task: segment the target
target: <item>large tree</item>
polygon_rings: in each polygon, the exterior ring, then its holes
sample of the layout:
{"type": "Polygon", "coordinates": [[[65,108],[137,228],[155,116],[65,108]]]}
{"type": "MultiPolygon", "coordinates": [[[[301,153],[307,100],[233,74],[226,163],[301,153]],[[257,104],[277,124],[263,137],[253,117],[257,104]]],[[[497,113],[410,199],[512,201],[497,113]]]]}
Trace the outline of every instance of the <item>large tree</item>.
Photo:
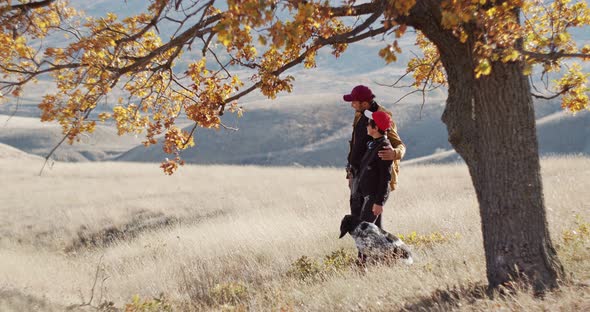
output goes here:
{"type": "Polygon", "coordinates": [[[100,113],[99,120],[115,119],[119,133],[146,131],[146,145],[157,143],[156,136],[164,132],[163,149],[177,157],[161,164],[166,173],[172,174],[182,162],[177,152],[193,144],[192,135],[196,127],[223,127],[220,117],[226,110],[241,113],[237,99],[257,89],[270,98],[282,91],[291,91],[293,77],[283,75],[288,69],[302,63],[307,67],[315,67],[314,57],[320,48],[331,47],[336,57],[345,51],[348,44],[377,36],[389,41],[379,53],[389,63],[401,52],[397,41],[411,27],[418,31],[416,42],[424,53],[408,63],[408,73],[413,75],[415,87],[423,91],[433,84],[447,84],[448,97],[442,118],[448,128],[449,140],[467,164],[479,202],[489,284],[493,287],[519,281],[529,282],[539,291],[558,286],[563,270],[552,245],[547,225],[540,171],[532,96],[548,98],[561,96],[563,107],[573,112],[588,108],[586,75],[580,71],[580,66],[564,59],[590,60],[590,46],[579,47],[569,33],[570,28],[590,25],[590,12],[585,1],[461,0],[379,0],[357,4],[354,0],[335,5],[333,1],[267,0],[234,0],[218,3],[214,0],[152,0],[146,12],[120,19],[114,14],[83,19],[64,1],[4,0],[0,6],[0,71],[5,77],[0,83],[0,98],[19,97],[25,85],[48,75],[56,82],[56,92],[48,92],[39,105],[43,121],[58,121],[63,127],[64,139],[74,143],[83,132],[93,132],[96,122],[91,113],[108,93],[119,94],[119,103],[111,113],[100,113]],[[533,94],[531,90],[532,76],[536,71],[545,82],[550,73],[562,77],[546,87],[553,94],[533,94]],[[195,122],[193,131],[183,131],[174,125],[180,114],[195,122]],[[61,33],[69,35],[69,40],[53,40],[61,33]],[[223,49],[215,48],[214,43],[222,43],[223,49]],[[242,77],[234,73],[241,68],[242,77]]]}

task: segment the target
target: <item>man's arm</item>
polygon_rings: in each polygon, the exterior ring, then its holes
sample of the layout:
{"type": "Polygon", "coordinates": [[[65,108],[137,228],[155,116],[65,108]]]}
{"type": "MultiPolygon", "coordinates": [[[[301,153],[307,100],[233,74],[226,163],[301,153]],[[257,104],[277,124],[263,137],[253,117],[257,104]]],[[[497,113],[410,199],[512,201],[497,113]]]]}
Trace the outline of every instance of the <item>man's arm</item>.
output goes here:
{"type": "Polygon", "coordinates": [[[400,160],[405,156],[406,148],[397,132],[397,128],[394,122],[392,121],[391,129],[388,131],[387,136],[388,139],[391,143],[391,145],[386,146],[377,153],[379,157],[384,160],[400,160]]]}
{"type": "Polygon", "coordinates": [[[389,195],[390,191],[389,185],[391,180],[391,172],[392,160],[377,160],[377,164],[379,172],[375,197],[375,205],[383,206],[387,200],[389,195]]]}

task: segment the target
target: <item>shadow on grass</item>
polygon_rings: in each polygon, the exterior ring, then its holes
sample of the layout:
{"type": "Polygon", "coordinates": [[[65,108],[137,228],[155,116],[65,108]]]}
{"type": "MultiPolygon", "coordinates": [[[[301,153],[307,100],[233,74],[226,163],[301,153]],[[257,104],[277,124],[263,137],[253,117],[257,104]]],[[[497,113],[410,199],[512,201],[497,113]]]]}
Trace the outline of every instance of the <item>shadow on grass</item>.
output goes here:
{"type": "Polygon", "coordinates": [[[130,221],[126,223],[117,225],[112,225],[95,232],[90,231],[86,226],[82,226],[77,233],[77,237],[63,250],[67,253],[73,253],[85,250],[108,247],[113,244],[120,241],[129,241],[134,239],[145,232],[160,230],[166,228],[170,228],[182,225],[199,223],[225,215],[228,212],[222,211],[214,211],[209,213],[181,218],[166,215],[160,212],[139,211],[133,215],[130,221]]]}
{"type": "Polygon", "coordinates": [[[445,311],[452,310],[459,307],[462,304],[472,304],[479,300],[490,298],[493,297],[487,285],[481,284],[469,283],[465,285],[460,285],[448,286],[443,289],[437,289],[428,296],[419,297],[415,300],[406,304],[402,309],[402,311],[445,311]]]}
{"type": "Polygon", "coordinates": [[[64,311],[65,307],[49,302],[47,299],[38,297],[21,292],[17,290],[4,290],[0,289],[0,311],[46,311],[51,312],[64,311]]]}

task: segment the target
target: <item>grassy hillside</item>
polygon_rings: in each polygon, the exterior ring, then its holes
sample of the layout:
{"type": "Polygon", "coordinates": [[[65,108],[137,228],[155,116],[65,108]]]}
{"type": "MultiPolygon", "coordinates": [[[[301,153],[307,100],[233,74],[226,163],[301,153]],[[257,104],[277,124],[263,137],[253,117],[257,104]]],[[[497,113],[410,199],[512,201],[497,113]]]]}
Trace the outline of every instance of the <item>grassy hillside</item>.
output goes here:
{"type": "Polygon", "coordinates": [[[348,211],[348,191],[342,170],[314,168],[266,168],[247,166],[187,166],[171,177],[164,176],[154,164],[120,163],[57,163],[40,178],[37,174],[41,161],[0,153],[0,172],[0,303],[1,311],[61,311],[69,307],[75,311],[93,308],[75,306],[86,303],[95,306],[110,301],[120,309],[138,294],[142,301],[163,295],[175,310],[221,310],[370,311],[437,309],[478,310],[583,310],[590,307],[590,266],[589,237],[582,234],[589,221],[590,159],[578,157],[546,158],[542,163],[550,230],[562,261],[577,281],[543,300],[535,299],[525,290],[507,297],[486,298],[480,290],[486,276],[476,198],[464,165],[403,166],[399,188],[385,206],[384,227],[394,233],[402,234],[417,254],[414,266],[372,266],[365,272],[348,264],[355,251],[351,237],[338,239],[340,218],[348,211]]]}

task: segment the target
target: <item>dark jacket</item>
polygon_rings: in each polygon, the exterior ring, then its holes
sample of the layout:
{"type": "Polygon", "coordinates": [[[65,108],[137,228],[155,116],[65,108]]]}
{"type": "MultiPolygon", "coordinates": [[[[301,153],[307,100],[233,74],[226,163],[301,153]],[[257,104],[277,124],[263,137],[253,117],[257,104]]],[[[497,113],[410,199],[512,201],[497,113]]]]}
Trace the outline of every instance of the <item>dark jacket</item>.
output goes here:
{"type": "MultiPolygon", "coordinates": [[[[353,127],[352,138],[349,142],[350,146],[348,158],[348,166],[357,176],[361,160],[367,148],[367,143],[373,139],[367,134],[366,126],[368,122],[368,118],[361,112],[356,112],[353,127]]],[[[398,160],[397,158],[393,163],[391,174],[390,190],[394,190],[397,185],[400,161],[405,154],[406,148],[397,132],[397,127],[392,117],[392,124],[389,131],[387,133],[387,137],[393,147],[397,152],[398,160]]],[[[393,114],[375,102],[373,102],[369,110],[373,112],[378,111],[383,111],[391,116],[393,114]]]]}
{"type": "Polygon", "coordinates": [[[367,149],[367,144],[372,138],[368,136],[366,128],[368,123],[368,119],[366,116],[362,115],[360,119],[353,125],[352,139],[349,142],[350,146],[348,158],[348,167],[351,168],[355,175],[357,175],[360,167],[362,158],[365,153],[367,149]]]}
{"type": "Polygon", "coordinates": [[[387,200],[390,191],[391,171],[393,161],[382,160],[378,155],[378,151],[382,149],[383,147],[391,144],[389,140],[385,137],[382,137],[369,142],[366,152],[361,161],[358,183],[358,189],[362,196],[372,195],[375,199],[375,204],[384,205],[387,200]]]}

